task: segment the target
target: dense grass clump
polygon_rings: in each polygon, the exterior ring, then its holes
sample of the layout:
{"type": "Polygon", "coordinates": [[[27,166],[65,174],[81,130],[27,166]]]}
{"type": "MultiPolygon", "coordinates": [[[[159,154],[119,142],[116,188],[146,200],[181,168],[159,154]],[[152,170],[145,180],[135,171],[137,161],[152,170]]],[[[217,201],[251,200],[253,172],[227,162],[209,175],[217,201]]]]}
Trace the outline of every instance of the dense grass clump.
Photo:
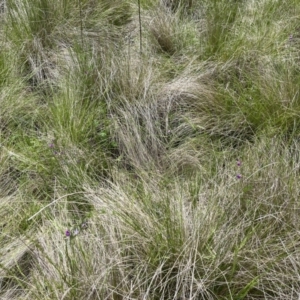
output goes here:
{"type": "Polygon", "coordinates": [[[7,0],[0,3],[0,298],[4,300],[88,299],[143,299],[147,300],[222,299],[298,299],[300,295],[299,201],[300,131],[300,84],[299,67],[300,33],[299,29],[300,1],[168,0],[135,1],[79,0],[7,0]]]}

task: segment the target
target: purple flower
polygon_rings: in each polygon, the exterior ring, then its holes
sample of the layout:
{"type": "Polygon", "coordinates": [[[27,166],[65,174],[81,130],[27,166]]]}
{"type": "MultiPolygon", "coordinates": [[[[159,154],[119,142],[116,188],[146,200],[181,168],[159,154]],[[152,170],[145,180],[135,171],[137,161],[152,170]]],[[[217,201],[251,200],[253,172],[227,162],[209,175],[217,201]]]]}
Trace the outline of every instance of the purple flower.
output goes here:
{"type": "Polygon", "coordinates": [[[52,143],[50,143],[49,146],[49,148],[54,148],[54,144],[52,143]]]}
{"type": "Polygon", "coordinates": [[[241,161],[238,160],[237,162],[237,166],[241,166],[241,161]]]}
{"type": "Polygon", "coordinates": [[[71,233],[68,229],[65,233],[67,237],[70,237],[71,235],[71,233]]]}
{"type": "Polygon", "coordinates": [[[239,173],[236,177],[238,178],[236,179],[241,179],[242,177],[241,173],[240,175],[239,173]]]}

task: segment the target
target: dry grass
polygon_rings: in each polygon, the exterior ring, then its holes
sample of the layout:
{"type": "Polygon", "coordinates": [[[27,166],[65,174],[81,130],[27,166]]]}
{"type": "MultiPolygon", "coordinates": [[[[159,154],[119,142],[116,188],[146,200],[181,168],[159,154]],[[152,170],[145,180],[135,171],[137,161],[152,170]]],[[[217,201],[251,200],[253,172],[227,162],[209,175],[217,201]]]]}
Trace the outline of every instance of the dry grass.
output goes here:
{"type": "Polygon", "coordinates": [[[284,2],[272,0],[239,2],[233,1],[141,1],[142,53],[140,47],[138,3],[131,1],[82,1],[8,0],[1,14],[0,99],[0,299],[69,299],[129,299],[196,299],[299,299],[299,294],[299,173],[299,56],[298,29],[299,1],[284,2]]]}

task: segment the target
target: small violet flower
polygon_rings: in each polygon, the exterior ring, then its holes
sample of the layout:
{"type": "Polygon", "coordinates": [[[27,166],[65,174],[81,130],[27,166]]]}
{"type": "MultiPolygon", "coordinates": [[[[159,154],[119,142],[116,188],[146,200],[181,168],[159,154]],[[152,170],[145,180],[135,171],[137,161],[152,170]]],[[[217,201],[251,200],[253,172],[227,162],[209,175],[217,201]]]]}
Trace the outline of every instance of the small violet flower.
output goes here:
{"type": "Polygon", "coordinates": [[[50,143],[49,146],[49,148],[54,148],[54,144],[52,143],[50,143]]]}
{"type": "Polygon", "coordinates": [[[68,238],[69,237],[71,236],[71,233],[68,229],[65,234],[68,238]]]}
{"type": "Polygon", "coordinates": [[[241,166],[241,161],[238,160],[237,162],[237,166],[241,166]]]}
{"type": "Polygon", "coordinates": [[[236,179],[241,179],[242,177],[241,173],[240,175],[239,173],[236,177],[238,178],[236,179]]]}

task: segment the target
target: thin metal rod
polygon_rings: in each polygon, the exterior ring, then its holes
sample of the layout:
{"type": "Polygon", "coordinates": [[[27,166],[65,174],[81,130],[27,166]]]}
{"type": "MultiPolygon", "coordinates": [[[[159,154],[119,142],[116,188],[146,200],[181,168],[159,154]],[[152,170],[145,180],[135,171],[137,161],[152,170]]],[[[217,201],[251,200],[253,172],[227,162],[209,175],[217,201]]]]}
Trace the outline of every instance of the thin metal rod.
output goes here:
{"type": "Polygon", "coordinates": [[[140,41],[140,54],[142,54],[142,30],[141,15],[141,9],[140,0],[138,0],[138,7],[139,21],[139,25],[140,41]]]}

